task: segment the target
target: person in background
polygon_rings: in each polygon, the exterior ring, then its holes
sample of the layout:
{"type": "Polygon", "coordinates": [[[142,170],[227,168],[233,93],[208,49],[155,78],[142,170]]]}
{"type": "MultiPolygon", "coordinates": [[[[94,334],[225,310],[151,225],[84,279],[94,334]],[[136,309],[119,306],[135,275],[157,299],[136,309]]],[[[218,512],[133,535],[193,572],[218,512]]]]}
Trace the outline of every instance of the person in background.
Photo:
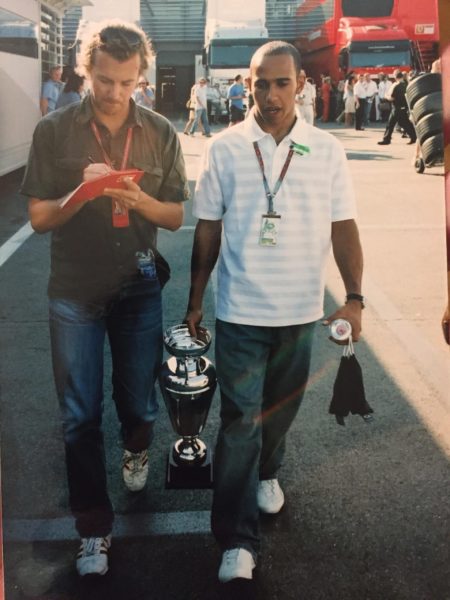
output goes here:
{"type": "MultiPolygon", "coordinates": [[[[186,104],[186,108],[188,108],[188,120],[184,128],[183,132],[185,135],[189,135],[190,130],[195,120],[195,89],[196,83],[191,88],[190,94],[190,98],[186,104]]],[[[200,121],[198,125],[201,132],[204,133],[202,122],[200,121]]]]}
{"type": "Polygon", "coordinates": [[[410,139],[409,144],[415,144],[417,138],[414,126],[409,118],[408,106],[406,98],[406,90],[407,84],[404,78],[404,74],[398,70],[396,77],[396,82],[391,87],[386,98],[392,102],[392,110],[382,140],[377,143],[380,145],[386,145],[390,144],[394,129],[397,124],[402,128],[410,139]]]}
{"type": "Polygon", "coordinates": [[[208,119],[210,123],[218,124],[221,113],[221,102],[222,96],[220,92],[220,88],[219,83],[215,83],[214,85],[208,84],[207,92],[208,114],[208,119]]]}
{"type": "Polygon", "coordinates": [[[155,383],[162,359],[162,308],[156,244],[158,228],[176,231],[183,222],[183,203],[189,196],[183,156],[176,130],[164,117],[136,105],[132,98],[139,76],[146,72],[152,57],[150,45],[143,31],[135,25],[117,19],[88,26],[82,36],[77,71],[90,81],[90,91],[82,101],[53,112],[41,120],[36,128],[21,190],[29,198],[29,215],[32,226],[37,233],[52,232],[50,277],[48,286],[50,334],[54,378],[62,417],[70,506],[81,541],[75,565],[80,575],[104,575],[107,571],[114,511],[108,492],[104,442],[102,426],[104,346],[108,337],[112,361],[112,396],[121,426],[123,456],[120,468],[125,487],[132,492],[139,492],[146,484],[148,473],[148,452],[158,411],[155,383]],[[105,188],[102,196],[62,208],[63,199],[81,184],[111,172],[135,167],[145,171],[139,185],[129,178],[124,179],[125,188],[105,188]]]}
{"type": "Polygon", "coordinates": [[[320,90],[322,101],[322,109],[321,122],[328,122],[330,117],[330,109],[331,93],[332,89],[331,84],[331,79],[329,76],[325,76],[322,78],[322,82],[320,90]]]}
{"type": "Polygon", "coordinates": [[[61,80],[62,74],[62,67],[58,65],[55,65],[50,68],[48,79],[43,83],[40,101],[40,105],[41,115],[44,116],[56,109],[56,104],[62,88],[63,84],[61,80]]]}
{"type": "Polygon", "coordinates": [[[360,337],[362,303],[361,289],[363,259],[355,217],[355,198],[344,150],[336,137],[297,118],[295,97],[300,88],[300,55],[294,45],[275,40],[261,46],[252,57],[247,85],[256,102],[251,114],[245,121],[225,131],[205,147],[195,192],[193,214],[199,219],[196,227],[191,262],[191,285],[185,321],[194,336],[203,316],[203,296],[210,275],[218,259],[215,357],[221,397],[220,425],[215,454],[213,500],[211,518],[212,531],[223,553],[218,576],[223,584],[238,578],[251,579],[261,546],[259,513],[277,514],[282,508],[286,499],[277,477],[284,456],[287,434],[300,406],[308,379],[311,350],[315,324],[323,313],[325,269],[331,247],[347,292],[346,302],[327,318],[324,325],[339,317],[350,321],[355,341],[360,337]]]}
{"type": "Polygon", "coordinates": [[[61,108],[68,105],[81,100],[84,90],[84,86],[85,78],[81,76],[74,72],[73,72],[68,75],[62,91],[60,94],[56,104],[56,109],[61,108]]]}
{"type": "Polygon", "coordinates": [[[378,106],[377,121],[386,121],[388,117],[390,110],[390,103],[386,97],[389,90],[392,84],[385,73],[379,73],[378,93],[378,97],[379,101],[378,106]]]}
{"type": "Polygon", "coordinates": [[[366,102],[364,110],[364,118],[363,122],[365,126],[369,125],[372,108],[373,103],[375,103],[375,107],[378,99],[378,88],[377,84],[371,77],[370,73],[365,73],[364,78],[366,90],[366,102]]]}
{"type": "Polygon", "coordinates": [[[344,97],[344,122],[346,126],[354,126],[355,110],[355,104],[354,87],[356,80],[356,76],[351,74],[345,82],[344,97]]]}
{"type": "Polygon", "coordinates": [[[149,83],[145,77],[141,76],[138,81],[138,86],[134,94],[134,99],[137,104],[146,108],[153,111],[155,100],[155,96],[153,90],[150,88],[149,83]]]}
{"type": "Polygon", "coordinates": [[[229,101],[229,107],[230,117],[229,126],[232,126],[244,120],[245,116],[244,99],[246,97],[243,83],[243,79],[241,75],[237,75],[234,79],[233,84],[228,88],[227,97],[229,101]]]}
{"type": "Polygon", "coordinates": [[[300,89],[296,97],[297,108],[301,117],[308,123],[312,125],[314,124],[315,112],[316,94],[314,86],[307,80],[305,71],[302,69],[299,74],[300,89]]]}
{"type": "Polygon", "coordinates": [[[204,130],[203,135],[206,137],[211,137],[211,132],[207,114],[207,81],[205,77],[200,77],[199,81],[194,87],[192,99],[195,112],[195,119],[189,131],[189,135],[194,135],[196,128],[201,123],[204,130]]]}
{"type": "Polygon", "coordinates": [[[364,130],[363,125],[365,110],[367,93],[364,76],[361,72],[354,86],[353,90],[355,101],[355,129],[361,131],[359,130],[364,130]]]}

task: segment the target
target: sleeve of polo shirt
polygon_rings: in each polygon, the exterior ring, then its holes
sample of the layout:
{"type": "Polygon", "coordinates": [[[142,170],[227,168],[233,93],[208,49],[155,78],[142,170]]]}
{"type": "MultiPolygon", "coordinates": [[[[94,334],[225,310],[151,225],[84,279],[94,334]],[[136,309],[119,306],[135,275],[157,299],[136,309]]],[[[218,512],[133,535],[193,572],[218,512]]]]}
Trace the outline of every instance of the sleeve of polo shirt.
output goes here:
{"type": "Polygon", "coordinates": [[[224,207],[222,187],[220,181],[219,170],[217,166],[217,160],[214,154],[213,145],[208,145],[203,153],[201,161],[200,170],[196,185],[193,203],[193,215],[199,219],[208,220],[221,220],[224,213],[224,207]]]}
{"type": "Polygon", "coordinates": [[[54,151],[55,145],[53,127],[52,122],[45,117],[37,125],[34,132],[28,160],[23,181],[20,190],[21,193],[27,196],[42,199],[57,199],[58,196],[55,187],[55,178],[54,174],[55,170],[54,151]]]}
{"type": "Polygon", "coordinates": [[[356,218],[356,202],[353,184],[348,163],[343,146],[339,141],[333,138],[333,144],[331,164],[332,165],[331,176],[331,196],[332,200],[331,211],[331,218],[332,222],[347,220],[356,218]]]}
{"type": "Polygon", "coordinates": [[[184,160],[179,140],[175,130],[173,130],[169,141],[166,146],[164,153],[164,163],[163,167],[164,173],[164,180],[159,193],[159,199],[172,202],[183,202],[189,200],[190,195],[184,160]]]}

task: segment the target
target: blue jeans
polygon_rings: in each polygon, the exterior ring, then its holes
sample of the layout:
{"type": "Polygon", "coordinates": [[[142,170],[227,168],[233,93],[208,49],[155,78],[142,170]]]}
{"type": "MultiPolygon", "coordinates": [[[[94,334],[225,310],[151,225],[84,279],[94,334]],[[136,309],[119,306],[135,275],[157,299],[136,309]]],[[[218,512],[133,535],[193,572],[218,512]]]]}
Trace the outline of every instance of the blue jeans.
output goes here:
{"type": "Polygon", "coordinates": [[[241,547],[251,552],[255,559],[260,548],[259,513],[257,502],[257,488],[259,480],[275,478],[284,456],[286,435],[296,415],[302,400],[308,378],[313,335],[315,323],[285,327],[262,327],[234,324],[216,320],[216,361],[218,381],[221,392],[221,424],[216,447],[214,471],[214,491],[211,521],[213,533],[222,549],[241,547]]]}
{"type": "Polygon", "coordinates": [[[106,303],[86,304],[67,299],[51,299],[49,306],[50,328],[53,368],[57,393],[62,414],[70,503],[80,537],[101,537],[110,533],[114,517],[107,489],[102,423],[103,401],[103,361],[105,337],[108,336],[111,351],[113,371],[112,377],[113,397],[121,426],[124,448],[134,452],[148,448],[152,440],[154,422],[158,409],[154,385],[162,358],[162,315],[160,286],[158,280],[133,282],[124,286],[113,300],[106,303]]]}
{"type": "Polygon", "coordinates": [[[210,132],[210,126],[208,121],[206,109],[195,109],[195,119],[193,124],[189,133],[193,134],[195,131],[199,122],[201,121],[204,129],[204,133],[209,136],[210,132]]]}

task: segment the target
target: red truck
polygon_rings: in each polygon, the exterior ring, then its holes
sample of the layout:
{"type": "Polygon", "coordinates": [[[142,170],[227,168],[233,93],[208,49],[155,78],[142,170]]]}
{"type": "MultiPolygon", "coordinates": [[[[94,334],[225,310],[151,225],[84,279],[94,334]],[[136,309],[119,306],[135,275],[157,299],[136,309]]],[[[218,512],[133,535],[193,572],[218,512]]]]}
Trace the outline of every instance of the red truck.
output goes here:
{"type": "Polygon", "coordinates": [[[321,74],[329,75],[334,81],[342,80],[350,72],[369,72],[375,75],[381,72],[388,74],[399,68],[403,71],[415,70],[422,71],[428,70],[432,62],[438,55],[438,46],[439,34],[437,0],[305,0],[298,8],[295,16],[297,36],[296,44],[301,53],[305,69],[318,83],[321,74]]]}

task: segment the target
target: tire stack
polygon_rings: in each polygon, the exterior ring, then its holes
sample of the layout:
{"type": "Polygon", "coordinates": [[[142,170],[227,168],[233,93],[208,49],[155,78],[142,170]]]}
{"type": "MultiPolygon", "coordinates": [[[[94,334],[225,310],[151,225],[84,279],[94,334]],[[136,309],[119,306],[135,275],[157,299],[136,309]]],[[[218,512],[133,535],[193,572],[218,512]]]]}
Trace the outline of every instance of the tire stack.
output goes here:
{"type": "Polygon", "coordinates": [[[428,73],[419,76],[411,81],[406,89],[406,96],[412,118],[420,145],[422,158],[416,162],[416,171],[420,173],[424,170],[425,166],[430,166],[443,161],[444,146],[443,133],[442,84],[441,73],[428,73]]]}

